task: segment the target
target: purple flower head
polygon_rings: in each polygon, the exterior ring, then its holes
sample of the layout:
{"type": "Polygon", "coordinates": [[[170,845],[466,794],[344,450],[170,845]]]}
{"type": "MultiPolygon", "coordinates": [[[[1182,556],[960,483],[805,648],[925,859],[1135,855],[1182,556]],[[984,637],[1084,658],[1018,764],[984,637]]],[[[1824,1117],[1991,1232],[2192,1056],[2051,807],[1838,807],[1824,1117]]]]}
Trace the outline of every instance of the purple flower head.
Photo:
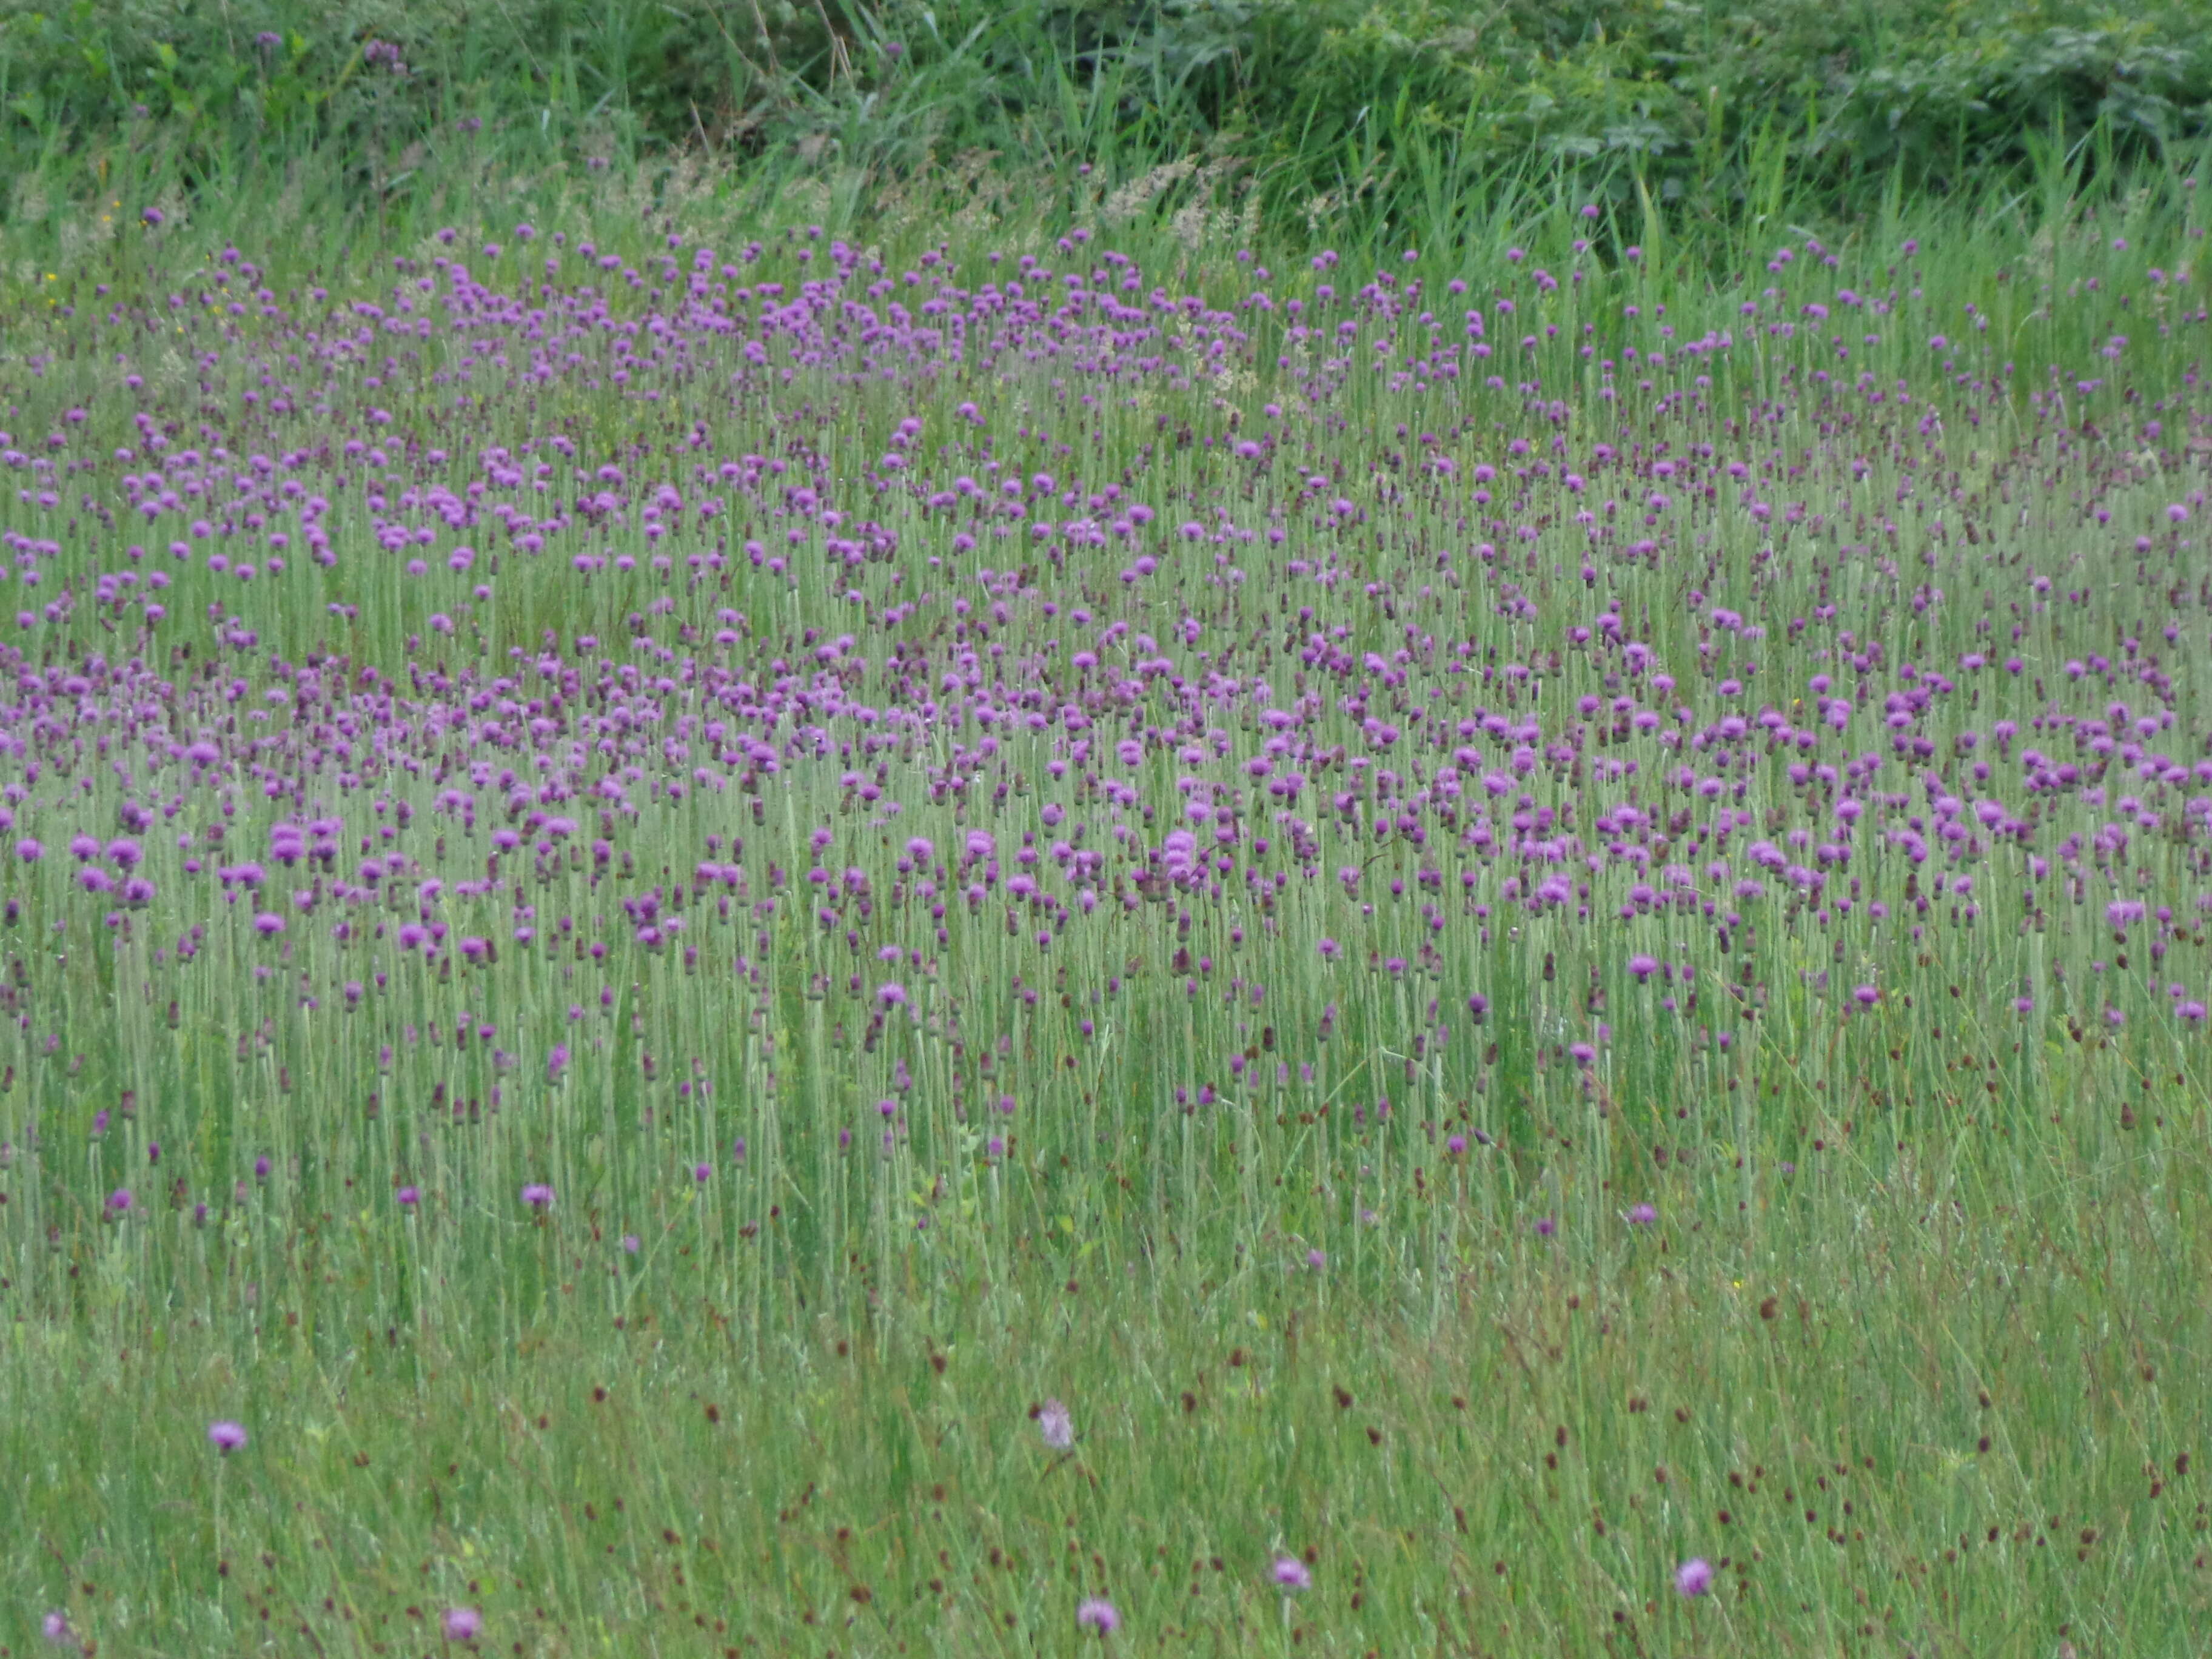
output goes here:
{"type": "Polygon", "coordinates": [[[1695,1598],[1709,1592],[1715,1574],[1710,1564],[1702,1558],[1693,1558],[1682,1563],[1674,1574],[1674,1587],[1679,1594],[1686,1598],[1695,1598]]]}
{"type": "Polygon", "coordinates": [[[1079,1607],[1076,1620],[1079,1628],[1092,1632],[1103,1638],[1118,1629],[1121,1621],[1119,1613],[1111,1602],[1102,1598],[1094,1597],[1085,1600],[1079,1607]]]}
{"type": "Polygon", "coordinates": [[[1273,1565],[1272,1577],[1275,1584],[1287,1591],[1301,1591],[1311,1587],[1311,1573],[1307,1565],[1297,1558],[1286,1555],[1277,1558],[1273,1565]]]}
{"type": "Polygon", "coordinates": [[[111,1213],[119,1216],[127,1212],[132,1208],[135,1201],[133,1195],[129,1188],[118,1188],[110,1194],[106,1201],[111,1213]]]}
{"type": "Polygon", "coordinates": [[[421,1198],[420,1189],[412,1184],[398,1188],[396,1196],[398,1203],[404,1208],[413,1209],[419,1205],[421,1198]]]}
{"type": "Polygon", "coordinates": [[[442,1617],[441,1624],[445,1638],[450,1642],[472,1643],[481,1632],[483,1620],[478,1611],[471,1607],[459,1607],[447,1609],[442,1617]]]}
{"type": "Polygon", "coordinates": [[[902,985],[895,981],[887,981],[878,988],[877,996],[885,1008],[903,1006],[908,1002],[908,993],[902,985]]]}
{"type": "Polygon", "coordinates": [[[219,1419],[210,1424],[207,1431],[207,1438],[221,1455],[225,1455],[245,1446],[247,1437],[246,1432],[241,1425],[233,1420],[219,1419]]]}
{"type": "Polygon", "coordinates": [[[1638,1203],[1627,1212],[1627,1219],[1631,1225],[1648,1226],[1655,1224],[1657,1218],[1657,1212],[1655,1207],[1648,1203],[1638,1203]]]}
{"type": "Polygon", "coordinates": [[[1048,1399],[1039,1409],[1036,1419],[1042,1437],[1048,1447],[1055,1450],[1066,1450],[1073,1446],[1074,1437],[1071,1415],[1066,1407],[1056,1398],[1048,1399]]]}
{"type": "Polygon", "coordinates": [[[1534,1224],[1535,1231],[1540,1237],[1553,1237],[1556,1231],[1556,1223],[1552,1217],[1540,1217],[1534,1224]]]}
{"type": "Polygon", "coordinates": [[[529,1183],[521,1188],[520,1199],[523,1203],[533,1210],[541,1212],[550,1207],[554,1200],[554,1191],[550,1185],[544,1183],[529,1183]]]}
{"type": "Polygon", "coordinates": [[[695,1182],[702,1185],[712,1180],[713,1166],[706,1162],[696,1164],[693,1170],[695,1182]]]}
{"type": "Polygon", "coordinates": [[[42,1634],[47,1641],[58,1646],[76,1644],[65,1613],[56,1609],[46,1613],[41,1622],[42,1634]]]}

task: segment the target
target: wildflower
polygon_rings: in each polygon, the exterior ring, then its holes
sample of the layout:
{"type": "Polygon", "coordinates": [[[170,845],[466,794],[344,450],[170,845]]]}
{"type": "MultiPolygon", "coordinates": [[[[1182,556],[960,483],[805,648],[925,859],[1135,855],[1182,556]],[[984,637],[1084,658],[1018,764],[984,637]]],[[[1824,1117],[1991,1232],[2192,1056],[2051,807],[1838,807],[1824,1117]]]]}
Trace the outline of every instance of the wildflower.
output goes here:
{"type": "Polygon", "coordinates": [[[1066,1407],[1055,1398],[1047,1400],[1038,1412],[1036,1419],[1042,1439],[1048,1448],[1056,1450],[1066,1450],[1072,1447],[1074,1437],[1071,1415],[1066,1407]]]}
{"type": "Polygon", "coordinates": [[[107,1200],[107,1206],[111,1212],[119,1216],[130,1211],[132,1207],[135,1200],[129,1188],[118,1188],[111,1194],[107,1200]]]}
{"type": "Polygon", "coordinates": [[[1685,1598],[1693,1598],[1705,1595],[1710,1590],[1714,1575],[1711,1565],[1702,1558],[1693,1558],[1681,1564],[1674,1574],[1674,1589],[1685,1598]]]}
{"type": "Polygon", "coordinates": [[[1311,1580],[1310,1571],[1304,1563],[1294,1557],[1282,1555],[1274,1561],[1272,1571],[1273,1581],[1286,1591],[1301,1591],[1310,1587],[1311,1580]]]}
{"type": "Polygon", "coordinates": [[[1657,1212],[1655,1207],[1648,1203],[1638,1203],[1627,1212],[1627,1219],[1631,1225],[1647,1226],[1655,1224],[1657,1218],[1657,1212]]]}
{"type": "Polygon", "coordinates": [[[526,1206],[540,1212],[550,1206],[554,1198],[553,1188],[544,1183],[529,1183],[521,1188],[520,1200],[526,1206]]]}
{"type": "Polygon", "coordinates": [[[446,1610],[442,1619],[442,1628],[446,1638],[450,1642],[470,1643],[474,1641],[482,1630],[483,1621],[481,1614],[473,1607],[458,1607],[446,1610]]]}
{"type": "Polygon", "coordinates": [[[1078,1608],[1077,1621],[1079,1628],[1094,1632],[1103,1638],[1119,1628],[1120,1615],[1112,1604],[1103,1598],[1093,1597],[1085,1600],[1078,1608]]]}
{"type": "Polygon", "coordinates": [[[226,1455],[246,1444],[247,1435],[242,1425],[234,1420],[220,1419],[210,1424],[207,1431],[207,1437],[219,1453],[226,1455]]]}
{"type": "Polygon", "coordinates": [[[421,1197],[419,1188],[412,1184],[398,1188],[396,1196],[398,1203],[404,1208],[411,1210],[419,1205],[421,1197]]]}
{"type": "Polygon", "coordinates": [[[41,1622],[42,1633],[47,1641],[57,1645],[75,1645],[75,1638],[65,1613],[58,1609],[46,1613],[41,1622]]]}

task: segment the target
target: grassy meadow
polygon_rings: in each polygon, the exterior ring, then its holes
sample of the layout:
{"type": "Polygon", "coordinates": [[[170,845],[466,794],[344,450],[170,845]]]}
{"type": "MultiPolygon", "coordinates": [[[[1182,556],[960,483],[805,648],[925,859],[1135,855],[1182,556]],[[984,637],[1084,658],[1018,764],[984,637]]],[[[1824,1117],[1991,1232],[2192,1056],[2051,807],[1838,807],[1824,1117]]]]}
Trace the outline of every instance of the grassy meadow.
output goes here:
{"type": "Polygon", "coordinates": [[[2185,1655],[2212,1621],[2205,1432],[2212,1393],[2206,925],[2212,917],[2212,480],[2207,201],[2186,155],[2121,174],[2058,147],[2018,187],[1953,201],[1899,192],[1826,230],[1770,204],[1705,234],[1652,196],[1516,174],[1333,245],[1206,196],[1198,163],[863,193],[774,167],[454,173],[444,196],[327,224],[300,192],[107,193],[0,246],[0,1652],[348,1654],[2185,1655]]]}

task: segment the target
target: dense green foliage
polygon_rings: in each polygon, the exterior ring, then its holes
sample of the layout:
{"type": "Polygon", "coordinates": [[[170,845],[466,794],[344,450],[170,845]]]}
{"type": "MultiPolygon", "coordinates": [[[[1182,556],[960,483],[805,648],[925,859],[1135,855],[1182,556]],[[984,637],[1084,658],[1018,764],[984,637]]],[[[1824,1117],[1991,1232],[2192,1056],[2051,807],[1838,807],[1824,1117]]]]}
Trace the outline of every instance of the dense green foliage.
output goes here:
{"type": "Polygon", "coordinates": [[[1393,215],[1423,195],[1534,169],[1572,171],[1625,197],[1635,178],[1693,216],[1765,211],[1777,178],[1828,210],[1863,204],[1894,175],[1915,186],[1950,187],[2024,162],[2030,135],[2100,133],[2109,148],[2143,154],[2204,131],[2212,102],[2212,37],[2186,0],[2116,8],[2066,0],[943,0],[943,3],[714,0],[8,0],[0,23],[0,167],[46,198],[88,197],[118,175],[192,183],[257,168],[330,171],[355,204],[400,190],[428,164],[495,151],[509,168],[696,147],[718,158],[790,147],[814,167],[857,169],[878,183],[981,150],[1034,166],[1106,165],[1126,175],[1188,155],[1212,160],[1216,188],[1255,189],[1277,222],[1393,215]]]}

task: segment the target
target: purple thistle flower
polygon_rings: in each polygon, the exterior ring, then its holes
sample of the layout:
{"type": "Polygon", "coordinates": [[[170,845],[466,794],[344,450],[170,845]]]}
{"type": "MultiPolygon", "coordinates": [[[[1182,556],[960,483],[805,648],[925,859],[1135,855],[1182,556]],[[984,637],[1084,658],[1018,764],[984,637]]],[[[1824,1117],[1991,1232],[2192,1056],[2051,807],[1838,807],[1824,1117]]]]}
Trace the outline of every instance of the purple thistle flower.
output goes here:
{"type": "Polygon", "coordinates": [[[1657,1218],[1657,1211],[1650,1203],[1638,1203],[1627,1212],[1627,1219],[1630,1224],[1637,1226],[1648,1226],[1655,1224],[1657,1218]]]}
{"type": "Polygon", "coordinates": [[[75,1645],[75,1639],[66,1613],[59,1610],[47,1612],[41,1622],[41,1632],[46,1640],[57,1645],[75,1645]]]}
{"type": "Polygon", "coordinates": [[[457,1607],[447,1610],[442,1616],[441,1625],[445,1638],[448,1642],[473,1643],[481,1632],[483,1621],[481,1615],[474,1607],[457,1607]]]}
{"type": "Polygon", "coordinates": [[[1042,1437],[1048,1447],[1055,1450],[1066,1450],[1073,1446],[1074,1437],[1071,1415],[1066,1407],[1055,1397],[1046,1401],[1039,1410],[1036,1419],[1042,1437]]]}
{"type": "Polygon", "coordinates": [[[405,1185],[398,1188],[396,1196],[397,1201],[403,1208],[412,1209],[419,1205],[421,1198],[420,1189],[413,1185],[405,1185]]]}
{"type": "Polygon", "coordinates": [[[126,1188],[117,1189],[111,1194],[106,1201],[109,1211],[118,1216],[126,1213],[132,1208],[135,1201],[132,1193],[126,1188]]]}
{"type": "Polygon", "coordinates": [[[554,1191],[550,1185],[544,1183],[529,1183],[521,1188],[520,1199],[525,1205],[536,1211],[543,1211],[550,1206],[554,1199],[554,1191]]]}
{"type": "Polygon", "coordinates": [[[225,1456],[245,1445],[248,1437],[241,1424],[228,1419],[219,1419],[210,1424],[207,1431],[207,1437],[218,1452],[225,1456]]]}
{"type": "Polygon", "coordinates": [[[1703,1558],[1693,1558],[1682,1563],[1674,1574],[1674,1583],[1678,1593],[1686,1598],[1694,1598],[1706,1594],[1711,1589],[1714,1576],[1713,1568],[1703,1558]]]}
{"type": "Polygon", "coordinates": [[[1119,1613],[1111,1602],[1103,1598],[1092,1597],[1084,1601],[1079,1607],[1076,1620],[1079,1628],[1093,1632],[1103,1638],[1118,1629],[1121,1621],[1119,1613]]]}
{"type": "Polygon", "coordinates": [[[1311,1573],[1306,1565],[1297,1558],[1286,1555],[1277,1558],[1273,1565],[1272,1577],[1275,1584],[1287,1591],[1301,1591],[1311,1587],[1311,1573]]]}

